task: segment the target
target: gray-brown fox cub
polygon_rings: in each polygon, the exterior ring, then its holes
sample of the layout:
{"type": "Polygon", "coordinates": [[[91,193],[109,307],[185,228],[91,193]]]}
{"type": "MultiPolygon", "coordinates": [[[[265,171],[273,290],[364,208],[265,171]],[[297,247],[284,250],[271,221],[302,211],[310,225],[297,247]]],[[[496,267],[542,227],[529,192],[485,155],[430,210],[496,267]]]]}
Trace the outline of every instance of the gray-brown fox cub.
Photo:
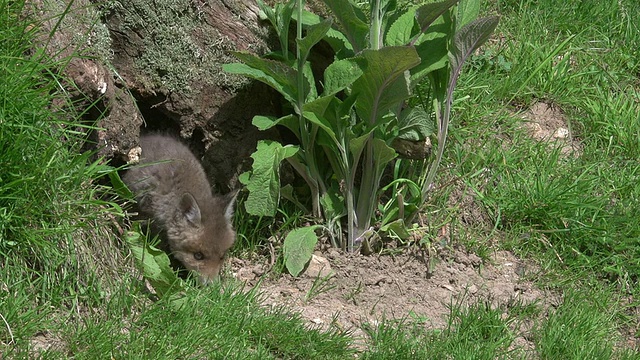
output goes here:
{"type": "Polygon", "coordinates": [[[141,135],[140,142],[142,153],[140,165],[132,168],[123,176],[123,180],[135,195],[141,215],[152,220],[152,231],[160,235],[163,248],[189,270],[197,272],[201,283],[207,284],[218,276],[226,252],[233,244],[236,236],[231,224],[234,208],[235,196],[224,196],[214,195],[201,164],[186,146],[173,137],[157,134],[141,135]]]}

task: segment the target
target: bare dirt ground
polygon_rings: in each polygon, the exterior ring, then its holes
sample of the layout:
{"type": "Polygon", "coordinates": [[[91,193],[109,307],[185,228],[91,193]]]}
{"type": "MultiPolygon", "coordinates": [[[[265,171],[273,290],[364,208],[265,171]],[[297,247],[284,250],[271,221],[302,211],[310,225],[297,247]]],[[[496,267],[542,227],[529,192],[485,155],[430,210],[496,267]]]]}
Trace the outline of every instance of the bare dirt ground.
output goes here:
{"type": "MultiPolygon", "coordinates": [[[[397,256],[383,255],[364,256],[359,254],[349,254],[333,249],[315,256],[325,267],[330,266],[330,275],[324,283],[318,284],[318,276],[303,274],[297,278],[287,275],[271,278],[263,277],[259,286],[265,296],[265,305],[286,305],[303,316],[311,325],[326,329],[332,326],[352,330],[357,338],[365,335],[361,328],[363,324],[375,324],[382,319],[401,319],[409,317],[422,320],[427,329],[445,328],[451,305],[460,302],[467,304],[483,301],[490,301],[492,305],[508,308],[513,303],[526,304],[537,302],[544,307],[557,304],[557,298],[541,290],[524,277],[531,277],[538,271],[535,266],[519,259],[507,251],[496,251],[486,261],[461,249],[453,249],[434,266],[431,277],[421,254],[406,252],[397,256]]],[[[231,260],[233,276],[251,286],[256,286],[269,266],[235,258],[231,260]]],[[[522,338],[520,342],[528,342],[522,338]]]]}

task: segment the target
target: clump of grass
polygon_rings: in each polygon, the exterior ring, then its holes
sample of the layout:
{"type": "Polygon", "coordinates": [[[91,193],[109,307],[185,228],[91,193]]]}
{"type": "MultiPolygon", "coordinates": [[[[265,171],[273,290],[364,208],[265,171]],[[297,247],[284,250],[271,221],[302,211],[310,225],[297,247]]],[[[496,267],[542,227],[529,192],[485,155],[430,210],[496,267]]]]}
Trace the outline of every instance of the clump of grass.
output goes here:
{"type": "MultiPolygon", "coordinates": [[[[22,10],[19,2],[3,3],[3,24],[9,24],[0,41],[3,45],[0,60],[3,70],[0,81],[0,98],[5,100],[0,108],[2,125],[0,129],[0,160],[3,170],[0,185],[0,251],[4,256],[5,266],[18,265],[31,272],[34,278],[44,279],[50,276],[77,276],[76,282],[90,281],[82,277],[83,273],[62,274],[51,270],[57,269],[68,260],[77,255],[75,247],[85,241],[89,251],[102,248],[99,243],[89,243],[87,234],[95,234],[91,228],[97,221],[104,220],[104,215],[121,216],[114,204],[98,199],[99,192],[107,189],[95,183],[97,179],[110,169],[91,162],[89,153],[79,154],[81,141],[74,129],[85,127],[70,106],[63,106],[54,111],[51,104],[55,102],[70,105],[62,89],[57,86],[62,82],[60,72],[68,59],[57,61],[48,57],[43,50],[31,54],[30,44],[38,27],[27,27],[27,22],[18,20],[22,10]]],[[[46,286],[45,290],[51,290],[52,286],[46,286]]]]}
{"type": "Polygon", "coordinates": [[[613,294],[607,290],[597,290],[587,294],[571,290],[566,293],[563,303],[549,315],[548,319],[536,327],[533,332],[536,345],[536,351],[540,359],[582,359],[586,358],[593,359],[629,359],[636,358],[637,354],[633,354],[630,350],[620,350],[619,345],[620,337],[615,324],[615,311],[612,303],[613,294]]]}
{"type": "Polygon", "coordinates": [[[138,358],[169,359],[185,358],[288,359],[317,358],[348,358],[353,351],[349,348],[350,340],[347,334],[339,332],[326,332],[306,328],[297,315],[289,313],[282,307],[267,309],[259,306],[260,294],[255,291],[249,291],[233,283],[222,285],[218,283],[205,289],[188,288],[182,306],[176,307],[174,303],[164,299],[152,304],[148,302],[137,300],[123,289],[112,297],[102,310],[93,314],[87,321],[77,322],[63,332],[64,345],[41,353],[44,358],[64,358],[71,356],[77,359],[90,359],[108,354],[115,358],[129,357],[138,358]]]}
{"type": "MultiPolygon", "coordinates": [[[[640,269],[640,190],[638,157],[640,146],[638,84],[640,32],[636,23],[630,20],[639,9],[638,2],[626,0],[605,3],[597,2],[511,1],[490,2],[491,9],[502,15],[497,38],[486,47],[491,51],[481,53],[462,78],[458,91],[469,96],[470,101],[459,100],[454,106],[457,117],[465,119],[465,123],[452,125],[451,142],[447,154],[453,174],[459,176],[474,190],[495,223],[495,228],[506,241],[501,244],[521,255],[538,259],[546,275],[540,286],[551,287],[587,279],[596,284],[608,284],[620,294],[629,294],[632,299],[637,299],[640,269]],[[560,125],[570,129],[570,140],[579,144],[579,150],[567,155],[552,141],[540,142],[531,138],[524,128],[519,112],[538,101],[552,103],[563,111],[567,123],[560,125]]],[[[569,298],[561,307],[574,315],[564,317],[564,312],[550,313],[549,320],[557,318],[557,326],[573,326],[571,316],[585,317],[582,321],[593,324],[592,330],[599,348],[612,350],[598,338],[600,332],[611,335],[611,327],[624,327],[624,320],[612,318],[596,320],[593,308],[578,316],[570,308],[570,302],[581,301],[580,296],[593,292],[591,284],[574,290],[577,295],[569,298]]],[[[638,301],[631,300],[630,304],[607,303],[618,311],[637,312],[638,301]]],[[[583,341],[576,337],[570,346],[581,347],[583,341]]],[[[626,354],[613,352],[613,357],[625,358],[626,354]]],[[[637,327],[637,319],[633,318],[631,328],[637,327]]],[[[564,358],[581,358],[565,353],[564,358]]],[[[554,358],[549,351],[546,358],[554,358]]]]}
{"type": "Polygon", "coordinates": [[[499,187],[492,188],[488,194],[495,209],[493,211],[506,228],[529,234],[520,245],[540,253],[550,252],[570,267],[586,268],[596,273],[613,277],[640,273],[636,259],[640,250],[634,240],[640,235],[640,225],[637,219],[638,207],[627,200],[637,198],[637,186],[619,180],[637,177],[638,167],[628,167],[624,170],[617,170],[614,180],[607,173],[609,166],[604,163],[585,164],[579,161],[560,159],[560,150],[543,148],[525,161],[501,167],[499,187]],[[625,177],[620,177],[622,172],[627,173],[625,177]]]}
{"type": "Polygon", "coordinates": [[[364,354],[364,359],[386,359],[390,358],[405,359],[419,359],[423,358],[436,359],[463,359],[468,358],[487,359],[503,358],[515,351],[511,347],[516,334],[510,327],[517,319],[513,316],[507,314],[504,309],[493,305],[487,299],[468,306],[463,306],[462,301],[452,304],[447,327],[442,330],[425,330],[424,323],[405,320],[395,324],[387,320],[380,323],[377,328],[369,329],[368,333],[371,338],[372,350],[364,354]]]}
{"type": "Polygon", "coordinates": [[[38,28],[34,19],[24,19],[24,3],[0,0],[2,30],[0,35],[0,98],[0,195],[0,311],[8,324],[0,332],[3,339],[14,329],[15,343],[22,343],[49,323],[52,307],[65,306],[76,307],[79,303],[94,304],[101,301],[111,286],[121,278],[121,273],[115,263],[123,259],[115,246],[115,236],[105,225],[110,218],[115,219],[123,214],[116,205],[99,198],[106,190],[95,181],[110,169],[90,161],[90,154],[79,154],[80,140],[74,129],[84,126],[72,111],[62,89],[58,87],[62,80],[60,73],[69,59],[57,60],[48,57],[43,49],[31,50],[38,28]],[[66,104],[54,110],[51,103],[66,104]]]}
{"type": "Polygon", "coordinates": [[[638,169],[640,110],[637,87],[637,48],[629,44],[640,44],[638,26],[628,16],[639,8],[634,1],[566,3],[544,1],[501,1],[490,5],[504,16],[498,31],[502,37],[516,41],[496,41],[488,45],[489,51],[477,60],[494,66],[471,67],[461,81],[460,90],[480,106],[469,107],[466,101],[460,101],[455,108],[467,122],[451,129],[452,143],[448,153],[457,173],[475,189],[497,226],[516,239],[508,245],[527,254],[541,258],[554,269],[568,270],[573,274],[586,272],[601,278],[637,284],[640,268],[637,260],[640,252],[637,240],[640,236],[638,169]],[[572,139],[580,143],[580,150],[568,157],[552,142],[539,143],[528,136],[523,129],[518,111],[537,101],[551,102],[563,110],[572,139]],[[507,62],[509,67],[494,65],[507,62]]]}
{"type": "Polygon", "coordinates": [[[464,307],[460,301],[452,305],[447,326],[441,330],[427,330],[425,322],[406,319],[396,322],[385,320],[376,327],[367,330],[370,337],[371,349],[363,354],[364,359],[420,359],[424,358],[435,359],[559,359],[637,359],[637,352],[620,346],[622,339],[617,329],[618,308],[615,303],[619,297],[614,294],[615,289],[596,286],[588,294],[577,288],[568,289],[559,307],[545,309],[539,304],[526,304],[515,301],[508,304],[495,304],[488,299],[464,307]]]}

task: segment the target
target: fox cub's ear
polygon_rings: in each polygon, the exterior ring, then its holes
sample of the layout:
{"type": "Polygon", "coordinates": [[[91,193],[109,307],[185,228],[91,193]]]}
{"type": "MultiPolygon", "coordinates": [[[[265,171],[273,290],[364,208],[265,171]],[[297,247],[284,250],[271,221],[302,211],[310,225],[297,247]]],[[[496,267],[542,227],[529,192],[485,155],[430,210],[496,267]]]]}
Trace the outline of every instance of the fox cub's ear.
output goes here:
{"type": "Polygon", "coordinates": [[[233,218],[236,199],[239,192],[239,190],[235,190],[223,196],[223,200],[226,204],[225,209],[225,218],[228,222],[232,222],[232,218],[233,218]]]}
{"type": "Polygon", "coordinates": [[[186,220],[192,224],[198,226],[201,224],[201,213],[198,205],[194,197],[189,193],[185,193],[182,197],[180,203],[180,209],[186,220]]]}

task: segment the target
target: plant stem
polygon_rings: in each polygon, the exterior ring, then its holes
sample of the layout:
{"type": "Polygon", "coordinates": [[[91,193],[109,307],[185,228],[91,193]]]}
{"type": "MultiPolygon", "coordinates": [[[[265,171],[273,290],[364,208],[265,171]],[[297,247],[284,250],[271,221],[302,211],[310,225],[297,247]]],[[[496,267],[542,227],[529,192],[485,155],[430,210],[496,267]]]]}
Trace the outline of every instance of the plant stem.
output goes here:
{"type": "Polygon", "coordinates": [[[447,115],[450,108],[446,103],[444,112],[440,111],[441,107],[437,100],[434,100],[434,108],[436,116],[436,121],[438,125],[438,146],[435,160],[431,163],[424,183],[422,187],[422,203],[426,202],[427,194],[431,189],[435,176],[437,170],[442,159],[444,150],[448,127],[448,117],[447,115]]]}
{"type": "MultiPolygon", "coordinates": [[[[307,167],[308,173],[306,179],[311,191],[313,215],[321,219],[322,215],[320,204],[320,185],[322,186],[324,193],[324,185],[319,183],[320,177],[316,162],[314,148],[314,139],[317,133],[317,126],[313,125],[309,129],[309,124],[304,117],[303,110],[306,98],[304,82],[304,68],[306,60],[302,58],[300,46],[296,46],[297,74],[297,82],[298,94],[296,104],[299,122],[302,152],[302,156],[307,167]]],[[[296,43],[302,39],[302,20],[304,4],[304,0],[297,1],[296,43]]]]}
{"type": "Polygon", "coordinates": [[[382,42],[381,36],[382,16],[380,6],[380,0],[373,0],[370,2],[371,8],[371,22],[372,20],[370,35],[370,45],[371,49],[376,50],[380,49],[382,42]]]}
{"type": "Polygon", "coordinates": [[[373,178],[375,176],[374,165],[374,151],[372,142],[373,136],[373,131],[367,139],[363,161],[361,180],[356,210],[357,221],[358,223],[354,237],[360,237],[368,228],[371,220],[372,212],[372,207],[374,206],[376,195],[376,189],[372,188],[375,182],[373,178]]]}
{"type": "Polygon", "coordinates": [[[354,206],[353,181],[351,176],[347,176],[347,180],[345,192],[345,196],[347,203],[347,218],[348,224],[347,232],[348,230],[347,249],[348,252],[352,252],[354,247],[354,234],[357,218],[354,210],[354,206]]]}

